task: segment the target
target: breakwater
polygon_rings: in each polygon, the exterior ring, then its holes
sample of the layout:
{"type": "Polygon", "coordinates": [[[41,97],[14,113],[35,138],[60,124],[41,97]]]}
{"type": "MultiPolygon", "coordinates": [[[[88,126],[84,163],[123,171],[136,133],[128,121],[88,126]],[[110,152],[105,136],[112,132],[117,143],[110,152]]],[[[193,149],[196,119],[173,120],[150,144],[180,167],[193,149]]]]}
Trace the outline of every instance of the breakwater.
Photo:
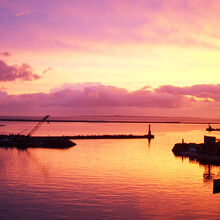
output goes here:
{"type": "Polygon", "coordinates": [[[120,135],[82,135],[66,136],[49,136],[53,138],[63,137],[67,139],[153,139],[154,137],[154,135],[135,135],[129,134],[131,135],[122,135],[118,134],[120,135]]]}

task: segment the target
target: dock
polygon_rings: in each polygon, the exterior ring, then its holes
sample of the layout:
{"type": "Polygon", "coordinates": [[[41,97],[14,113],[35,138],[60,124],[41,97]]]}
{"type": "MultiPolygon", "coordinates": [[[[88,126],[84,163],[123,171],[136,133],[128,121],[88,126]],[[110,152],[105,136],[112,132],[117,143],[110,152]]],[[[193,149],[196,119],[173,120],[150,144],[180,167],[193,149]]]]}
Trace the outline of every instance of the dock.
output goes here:
{"type": "MultiPolygon", "coordinates": [[[[80,139],[148,139],[150,140],[154,138],[154,134],[153,136],[151,132],[151,127],[152,126],[148,125],[148,134],[144,135],[138,135],[128,134],[130,135],[122,134],[115,134],[111,135],[109,134],[102,135],[81,135],[65,136],[61,136],[63,137],[70,140],[80,139]]],[[[49,136],[53,138],[57,138],[60,136],[49,136]]]]}
{"type": "MultiPolygon", "coordinates": [[[[153,136],[151,132],[151,127],[152,126],[148,125],[148,134],[146,135],[138,135],[128,134],[130,135],[122,134],[117,134],[109,135],[111,134],[99,135],[80,135],[66,136],[62,136],[63,137],[70,140],[73,139],[148,139],[150,140],[154,138],[154,134],[153,136]]],[[[51,136],[49,136],[56,138],[61,136],[51,136]]]]}
{"type": "Polygon", "coordinates": [[[15,147],[15,146],[24,148],[31,147],[44,147],[51,148],[56,147],[54,148],[70,147],[75,145],[76,144],[69,140],[84,139],[146,139],[150,140],[154,138],[154,134],[153,136],[151,132],[151,127],[149,124],[148,129],[148,133],[144,135],[122,134],[114,134],[92,135],[70,135],[64,136],[66,135],[60,136],[33,136],[33,135],[37,130],[44,122],[48,122],[47,118],[48,120],[49,115],[46,115],[46,116],[42,118],[32,130],[26,135],[22,135],[23,130],[18,134],[0,135],[0,146],[4,146],[6,145],[9,147],[15,147]]]}
{"type": "MultiPolygon", "coordinates": [[[[82,135],[66,136],[50,136],[48,137],[55,138],[62,137],[66,138],[70,140],[77,139],[153,139],[154,137],[154,135],[135,135],[129,134],[131,135],[82,135]]],[[[42,135],[40,138],[44,138],[42,135]]]]}

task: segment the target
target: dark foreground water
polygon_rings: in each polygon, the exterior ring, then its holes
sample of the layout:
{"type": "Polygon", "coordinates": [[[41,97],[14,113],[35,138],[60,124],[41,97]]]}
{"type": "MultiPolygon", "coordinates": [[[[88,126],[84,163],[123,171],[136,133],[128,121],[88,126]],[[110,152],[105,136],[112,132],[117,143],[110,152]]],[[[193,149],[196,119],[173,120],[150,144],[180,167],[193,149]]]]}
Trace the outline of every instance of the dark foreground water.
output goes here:
{"type": "MultiPolygon", "coordinates": [[[[184,158],[178,158],[174,156],[171,150],[175,143],[185,138],[186,142],[202,142],[206,126],[202,125],[175,125],[157,124],[152,126],[152,131],[156,138],[149,144],[147,140],[75,140],[76,146],[67,150],[43,149],[29,149],[25,151],[20,151],[16,149],[0,149],[0,219],[208,219],[219,219],[220,194],[213,194],[213,179],[220,179],[220,167],[214,166],[202,165],[195,161],[184,158]]],[[[118,124],[52,123],[42,127],[36,135],[108,134],[144,134],[147,126],[143,124],[118,124]]],[[[22,123],[8,122],[6,127],[1,127],[1,131],[10,131],[17,132],[32,127],[35,123],[22,123]]]]}

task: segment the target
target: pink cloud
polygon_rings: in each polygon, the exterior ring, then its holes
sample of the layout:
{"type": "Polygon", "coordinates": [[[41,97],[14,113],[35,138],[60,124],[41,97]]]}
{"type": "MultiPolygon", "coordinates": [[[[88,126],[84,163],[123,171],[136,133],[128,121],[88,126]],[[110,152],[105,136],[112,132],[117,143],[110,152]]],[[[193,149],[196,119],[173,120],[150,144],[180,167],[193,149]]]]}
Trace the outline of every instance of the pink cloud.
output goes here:
{"type": "Polygon", "coordinates": [[[157,89],[156,90],[157,93],[167,93],[179,95],[189,95],[194,96],[200,98],[211,98],[215,100],[216,101],[220,101],[220,84],[215,85],[209,84],[200,84],[202,85],[197,85],[182,87],[171,86],[171,85],[162,86],[157,89]]]}
{"type": "Polygon", "coordinates": [[[20,12],[15,15],[15,16],[19,17],[20,16],[26,15],[31,13],[32,12],[22,11],[24,12],[20,12]]]}
{"type": "Polygon", "coordinates": [[[169,108],[173,108],[180,107],[182,103],[186,100],[184,96],[180,95],[164,94],[156,93],[153,91],[143,89],[130,92],[125,89],[112,86],[105,86],[99,83],[87,83],[83,84],[66,84],[61,87],[51,91],[49,95],[49,99],[47,103],[50,105],[57,105],[77,107],[125,107],[123,106],[129,107],[133,106],[138,107],[154,107],[169,108]]]}
{"type": "Polygon", "coordinates": [[[40,0],[36,4],[33,0],[28,2],[15,0],[10,2],[2,3],[2,7],[5,14],[7,22],[0,21],[1,32],[4,32],[4,39],[0,40],[10,46],[17,47],[20,45],[23,50],[24,47],[37,48],[54,48],[59,47],[73,49],[73,48],[84,49],[99,48],[94,46],[95,43],[105,42],[112,45],[119,44],[125,44],[142,43],[154,45],[156,44],[185,46],[190,47],[202,47],[206,48],[219,49],[217,41],[220,35],[220,31],[218,27],[220,5],[218,0],[212,0],[211,3],[206,0],[179,0],[175,1],[171,0],[148,0],[150,1],[138,0],[133,1],[129,0],[121,1],[107,0],[99,1],[87,0],[81,1],[77,0],[73,1],[64,1],[54,0],[53,4],[40,0]],[[23,15],[30,11],[34,13],[29,14],[29,19],[24,19],[25,16],[19,16],[15,18],[9,15],[12,10],[13,14],[23,15]]]}
{"type": "Polygon", "coordinates": [[[0,115],[37,115],[42,114],[65,115],[111,115],[115,114],[130,115],[147,115],[170,116],[190,116],[210,117],[210,110],[212,113],[211,117],[219,117],[220,100],[218,97],[220,85],[196,85],[188,87],[179,87],[168,85],[153,89],[147,86],[145,88],[134,91],[129,91],[123,88],[119,88],[114,86],[106,86],[99,83],[85,83],[81,84],[65,84],[58,88],[51,90],[50,93],[41,93],[14,95],[10,95],[3,90],[0,90],[0,115]],[[212,102],[203,98],[213,98],[212,102]]]}
{"type": "Polygon", "coordinates": [[[38,75],[33,73],[32,67],[28,64],[26,64],[24,63],[19,66],[17,65],[13,65],[11,66],[7,64],[2,60],[0,60],[0,81],[13,81],[17,79],[22,79],[20,80],[27,81],[36,80],[40,78],[38,75]]]}
{"type": "Polygon", "coordinates": [[[1,53],[0,52],[0,56],[7,57],[11,56],[12,55],[8,52],[6,51],[1,53]]]}
{"type": "Polygon", "coordinates": [[[42,74],[44,74],[54,69],[51,67],[46,68],[48,69],[43,70],[42,74]]]}
{"type": "Polygon", "coordinates": [[[118,112],[119,113],[123,112],[127,114],[130,112],[137,112],[141,109],[146,112],[147,109],[151,109],[154,112],[160,112],[162,116],[168,114],[165,112],[184,112],[183,109],[191,109],[192,113],[195,106],[200,107],[209,105],[218,106],[218,100],[216,99],[215,103],[208,104],[202,100],[198,100],[187,97],[186,95],[191,95],[201,97],[202,90],[205,88],[207,93],[208,91],[211,97],[219,88],[219,86],[211,85],[196,85],[189,88],[169,86],[162,86],[154,90],[142,89],[130,92],[126,89],[113,86],[106,86],[99,83],[86,83],[84,84],[66,84],[53,90],[49,93],[22,94],[20,95],[10,95],[3,91],[0,91],[0,113],[8,112],[8,114],[12,113],[16,110],[17,113],[28,114],[35,112],[39,114],[42,112],[46,113],[61,114],[71,114],[71,112],[79,114],[97,114],[101,111],[109,114],[118,112]]]}

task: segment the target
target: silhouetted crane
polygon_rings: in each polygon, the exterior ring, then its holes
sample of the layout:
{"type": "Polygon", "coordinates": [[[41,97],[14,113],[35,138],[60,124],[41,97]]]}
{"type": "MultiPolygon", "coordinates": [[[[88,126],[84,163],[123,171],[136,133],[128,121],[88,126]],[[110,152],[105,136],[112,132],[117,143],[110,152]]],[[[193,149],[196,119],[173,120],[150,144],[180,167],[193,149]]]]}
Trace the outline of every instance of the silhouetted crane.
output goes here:
{"type": "Polygon", "coordinates": [[[51,115],[49,115],[45,116],[33,129],[26,135],[28,136],[32,136],[41,125],[45,122],[46,122],[46,119],[51,115]]]}

